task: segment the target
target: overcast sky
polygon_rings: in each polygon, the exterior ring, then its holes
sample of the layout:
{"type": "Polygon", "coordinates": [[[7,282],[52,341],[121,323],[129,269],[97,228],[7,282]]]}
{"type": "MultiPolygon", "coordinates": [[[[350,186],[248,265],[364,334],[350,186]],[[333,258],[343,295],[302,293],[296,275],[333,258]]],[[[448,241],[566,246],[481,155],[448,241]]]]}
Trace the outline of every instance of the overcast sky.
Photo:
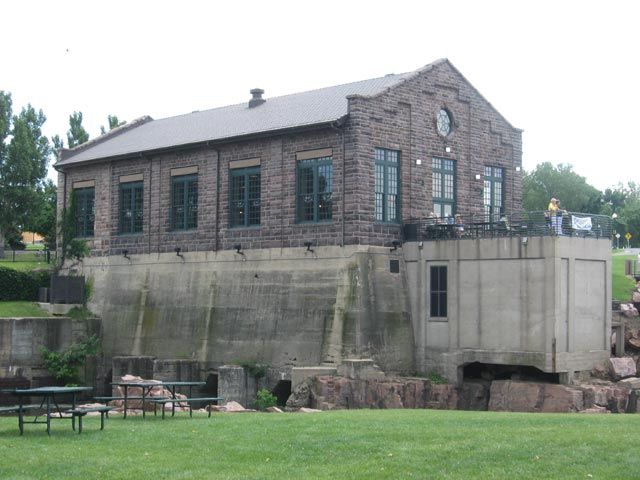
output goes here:
{"type": "Polygon", "coordinates": [[[43,110],[48,119],[44,133],[66,135],[69,113],[80,110],[91,137],[97,136],[109,113],[127,121],[145,115],[160,118],[247,101],[250,88],[261,87],[269,97],[414,70],[444,56],[516,127],[523,129],[523,167],[530,172],[540,162],[568,163],[598,189],[629,181],[640,182],[640,157],[638,150],[640,99],[640,4],[632,0],[586,1],[376,1],[186,1],[18,1],[0,3],[2,34],[0,62],[0,90],[12,92],[15,111],[28,103],[43,110]]]}

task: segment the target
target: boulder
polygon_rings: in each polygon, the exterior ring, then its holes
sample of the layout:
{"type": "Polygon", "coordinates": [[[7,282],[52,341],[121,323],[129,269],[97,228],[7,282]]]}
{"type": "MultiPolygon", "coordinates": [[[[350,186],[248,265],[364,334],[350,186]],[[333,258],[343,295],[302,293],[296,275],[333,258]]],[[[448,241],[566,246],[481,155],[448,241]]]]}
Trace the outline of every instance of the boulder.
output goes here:
{"type": "Polygon", "coordinates": [[[635,376],[637,372],[636,368],[636,364],[633,358],[629,357],[622,357],[620,358],[610,358],[608,362],[609,362],[609,372],[611,376],[614,380],[618,380],[629,377],[635,376]]]}
{"type": "Polygon", "coordinates": [[[297,385],[287,400],[286,404],[286,408],[297,409],[304,407],[310,407],[311,403],[311,395],[310,384],[304,382],[297,385]]]}
{"type": "Polygon", "coordinates": [[[273,413],[285,413],[280,408],[273,406],[272,407],[268,407],[266,408],[266,412],[273,413]]]}
{"type": "Polygon", "coordinates": [[[604,407],[610,411],[616,413],[624,413],[627,409],[629,387],[626,385],[606,383],[607,384],[583,384],[578,387],[584,394],[584,406],[588,409],[598,407],[604,407]]]}
{"type": "Polygon", "coordinates": [[[640,302],[640,291],[637,291],[637,290],[633,292],[632,297],[632,302],[635,304],[640,302]]]}
{"type": "Polygon", "coordinates": [[[632,304],[631,303],[627,304],[622,304],[620,305],[621,313],[626,317],[630,318],[634,317],[638,317],[639,315],[637,308],[632,304]]]}
{"type": "Polygon", "coordinates": [[[319,413],[323,412],[321,410],[309,408],[303,407],[298,410],[298,412],[303,413],[319,413]]]}
{"type": "Polygon", "coordinates": [[[595,407],[588,408],[581,411],[578,413],[591,414],[596,414],[611,413],[606,407],[594,406],[595,407]]]}
{"type": "Polygon", "coordinates": [[[466,410],[485,411],[488,409],[489,397],[491,382],[484,380],[471,380],[463,383],[458,393],[458,403],[457,408],[461,410],[466,410]]]}
{"type": "Polygon", "coordinates": [[[584,408],[583,392],[578,389],[562,385],[506,380],[492,381],[488,410],[493,411],[539,412],[577,412],[584,408]]]}

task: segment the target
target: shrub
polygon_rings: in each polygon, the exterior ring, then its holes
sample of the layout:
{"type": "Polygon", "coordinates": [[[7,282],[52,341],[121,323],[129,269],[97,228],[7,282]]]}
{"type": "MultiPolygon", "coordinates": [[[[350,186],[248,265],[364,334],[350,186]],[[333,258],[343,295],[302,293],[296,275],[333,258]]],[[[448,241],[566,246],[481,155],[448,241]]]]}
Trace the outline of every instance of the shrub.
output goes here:
{"type": "Polygon", "coordinates": [[[0,267],[0,301],[14,301],[19,300],[36,301],[38,297],[38,289],[41,287],[48,287],[50,284],[50,272],[47,270],[37,270],[25,272],[4,267],[0,267]]]}
{"type": "Polygon", "coordinates": [[[79,367],[83,366],[87,356],[97,354],[100,348],[100,340],[98,336],[94,335],[87,339],[78,343],[74,343],[62,352],[55,352],[50,350],[45,347],[41,347],[41,354],[46,368],[57,380],[69,386],[78,384],[80,380],[78,372],[79,367]]]}
{"type": "Polygon", "coordinates": [[[277,398],[268,390],[263,388],[258,391],[256,399],[254,403],[256,408],[257,409],[263,411],[270,407],[275,406],[277,402],[277,398]]]}

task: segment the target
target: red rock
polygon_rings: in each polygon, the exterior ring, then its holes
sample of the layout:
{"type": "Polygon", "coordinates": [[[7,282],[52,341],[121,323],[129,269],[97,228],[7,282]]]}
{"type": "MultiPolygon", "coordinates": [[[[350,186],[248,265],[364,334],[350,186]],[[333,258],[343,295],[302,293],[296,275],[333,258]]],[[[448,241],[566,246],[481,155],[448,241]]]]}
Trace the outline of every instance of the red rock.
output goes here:
{"type": "Polygon", "coordinates": [[[633,358],[627,357],[623,357],[619,358],[609,358],[609,372],[613,379],[618,380],[629,377],[635,376],[637,372],[636,368],[636,364],[633,358]]]}

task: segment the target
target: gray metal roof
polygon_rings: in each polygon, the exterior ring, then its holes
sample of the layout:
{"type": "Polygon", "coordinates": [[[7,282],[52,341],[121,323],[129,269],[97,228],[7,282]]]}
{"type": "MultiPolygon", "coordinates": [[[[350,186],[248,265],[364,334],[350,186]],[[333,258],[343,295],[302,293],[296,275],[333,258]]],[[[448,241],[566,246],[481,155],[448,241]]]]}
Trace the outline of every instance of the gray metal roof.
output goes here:
{"type": "Polygon", "coordinates": [[[266,132],[333,122],[347,115],[348,103],[347,96],[352,95],[372,96],[380,93],[417,73],[410,72],[402,74],[394,74],[383,77],[278,97],[266,98],[266,102],[253,108],[247,107],[249,102],[156,120],[147,117],[127,125],[119,131],[115,130],[88,143],[71,150],[65,150],[56,166],[62,166],[100,159],[125,156],[143,152],[209,141],[216,141],[266,132]]]}

